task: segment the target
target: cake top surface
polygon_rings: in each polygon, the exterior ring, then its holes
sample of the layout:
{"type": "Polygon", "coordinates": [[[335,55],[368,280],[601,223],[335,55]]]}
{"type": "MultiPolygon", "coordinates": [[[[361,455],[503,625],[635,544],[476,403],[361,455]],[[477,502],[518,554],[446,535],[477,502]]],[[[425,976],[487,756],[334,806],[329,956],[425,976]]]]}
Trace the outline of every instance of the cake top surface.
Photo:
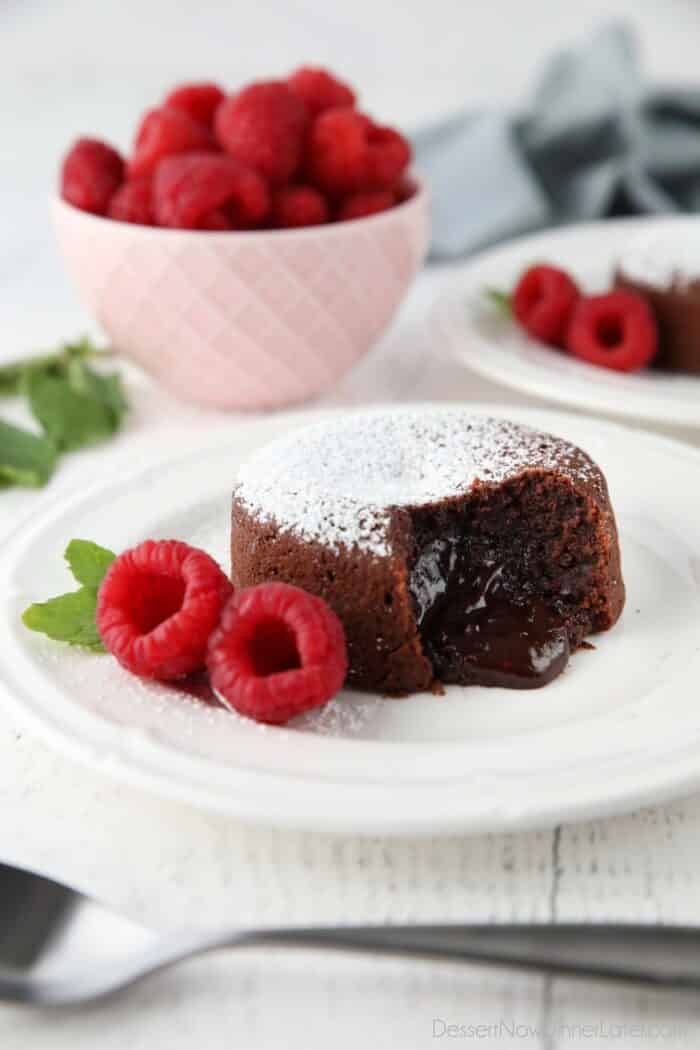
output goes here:
{"type": "Polygon", "coordinates": [[[700,280],[700,239],[696,230],[685,234],[677,229],[652,230],[632,238],[619,259],[619,269],[626,278],[639,283],[665,288],[674,283],[686,284],[700,280]]]}
{"type": "Polygon", "coordinates": [[[279,529],[290,530],[331,548],[354,545],[381,556],[389,553],[390,507],[430,504],[468,493],[475,482],[500,483],[529,469],[555,469],[578,482],[600,484],[600,471],[579,448],[561,439],[506,420],[472,415],[465,409],[396,409],[341,414],[289,432],[260,449],[240,470],[235,495],[255,517],[273,520],[279,529]]]}

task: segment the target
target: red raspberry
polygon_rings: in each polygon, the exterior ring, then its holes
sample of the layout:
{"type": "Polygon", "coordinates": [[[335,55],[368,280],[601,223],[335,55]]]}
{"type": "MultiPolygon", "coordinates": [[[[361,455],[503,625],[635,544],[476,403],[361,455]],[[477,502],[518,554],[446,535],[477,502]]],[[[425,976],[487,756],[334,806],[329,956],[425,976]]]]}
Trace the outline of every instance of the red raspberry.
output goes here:
{"type": "Polygon", "coordinates": [[[417,190],[416,184],[409,178],[403,178],[397,185],[394,190],[396,198],[396,203],[403,203],[413,197],[417,190]]]}
{"type": "Polygon", "coordinates": [[[390,188],[400,179],[410,160],[411,152],[407,141],[393,129],[376,126],[367,116],[349,108],[341,108],[324,111],[312,124],[307,141],[307,168],[311,181],[330,194],[341,196],[366,190],[390,188]]]}
{"type": "Polygon", "coordinates": [[[209,82],[183,84],[173,89],[165,98],[163,106],[181,111],[199,123],[204,125],[211,130],[213,126],[214,114],[218,106],[225,99],[225,94],[217,84],[209,82]]]}
{"type": "Polygon", "coordinates": [[[229,231],[235,228],[232,220],[231,220],[224,209],[215,209],[202,217],[199,222],[197,228],[201,230],[206,230],[218,232],[223,231],[229,231]]]}
{"type": "Polygon", "coordinates": [[[358,194],[348,196],[341,203],[336,217],[340,220],[350,220],[372,215],[391,208],[396,202],[394,193],[387,190],[377,190],[358,194]]]}
{"type": "Polygon", "coordinates": [[[658,334],[656,322],[648,303],[641,297],[631,292],[618,290],[602,295],[581,298],[575,307],[567,333],[567,349],[576,356],[593,364],[623,372],[631,372],[643,368],[651,362],[658,349],[658,334]]]}
{"type": "Polygon", "coordinates": [[[512,305],[514,316],[525,330],[534,338],[557,347],[563,347],[567,328],[572,312],[580,294],[575,282],[561,269],[545,265],[538,265],[530,268],[521,276],[515,288],[512,299],[512,305]]]}
{"type": "Polygon", "coordinates": [[[301,67],[287,78],[287,84],[304,102],[308,112],[312,117],[327,109],[341,107],[353,107],[356,99],[353,90],[347,85],[322,68],[310,67],[301,67]]]}
{"type": "Polygon", "coordinates": [[[284,184],[293,176],[301,163],[307,118],[306,108],[301,100],[283,81],[267,81],[253,84],[225,100],[217,110],[215,118],[215,134],[224,150],[239,161],[253,168],[275,185],[284,184]]]}
{"type": "Polygon", "coordinates": [[[215,148],[209,130],[186,113],[170,108],[157,108],[146,113],[137,131],[133,155],[129,164],[129,178],[152,174],[159,161],[169,155],[215,148]]]}
{"type": "Polygon", "coordinates": [[[298,185],[279,188],[272,196],[271,223],[272,227],[303,227],[326,223],[329,219],[329,210],[326,200],[319,191],[309,186],[298,185]]]}
{"type": "Polygon", "coordinates": [[[178,228],[197,228],[205,216],[225,205],[228,216],[235,228],[247,228],[261,222],[269,209],[269,195],[264,182],[257,173],[228,156],[205,153],[189,153],[180,156],[168,157],[159,164],[155,174],[154,187],[155,211],[159,225],[178,228]]]}
{"type": "Polygon", "coordinates": [[[348,668],[344,631],[337,616],[323,600],[291,585],[273,581],[239,591],[227,604],[219,626],[210,639],[207,661],[211,684],[226,705],[247,716],[263,722],[279,724],[330,699],[342,686],[348,668]]]}
{"type": "Polygon", "coordinates": [[[204,665],[207,642],[218,622],[222,609],[233,590],[230,582],[213,559],[207,553],[175,540],[147,541],[125,552],[112,563],[99,590],[96,617],[97,626],[105,646],[125,668],[139,676],[167,680],[201,669],[204,665]]]}
{"type": "Polygon", "coordinates": [[[108,217],[114,220],[136,224],[151,226],[155,225],[152,197],[152,181],[148,176],[130,180],[123,184],[112,197],[107,212],[108,217]]]}
{"type": "Polygon", "coordinates": [[[61,172],[61,198],[79,209],[104,216],[107,211],[110,200],[124,178],[124,162],[118,152],[108,145],[100,141],[87,138],[81,138],[75,142],[64,159],[61,172]]]}

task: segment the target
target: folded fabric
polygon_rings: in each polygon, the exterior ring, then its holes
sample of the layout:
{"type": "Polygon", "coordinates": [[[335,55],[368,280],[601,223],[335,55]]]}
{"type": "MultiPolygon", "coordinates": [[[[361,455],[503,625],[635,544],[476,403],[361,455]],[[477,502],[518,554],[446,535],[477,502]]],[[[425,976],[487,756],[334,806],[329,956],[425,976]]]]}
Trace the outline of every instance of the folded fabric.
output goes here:
{"type": "Polygon", "coordinates": [[[700,89],[650,89],[644,85],[634,33],[623,23],[606,24],[578,49],[563,52],[551,58],[535,89],[532,106],[522,114],[460,112],[414,134],[416,165],[428,181],[433,201],[433,233],[430,255],[435,258],[454,258],[512,236],[548,226],[617,215],[700,210],[700,89]]]}

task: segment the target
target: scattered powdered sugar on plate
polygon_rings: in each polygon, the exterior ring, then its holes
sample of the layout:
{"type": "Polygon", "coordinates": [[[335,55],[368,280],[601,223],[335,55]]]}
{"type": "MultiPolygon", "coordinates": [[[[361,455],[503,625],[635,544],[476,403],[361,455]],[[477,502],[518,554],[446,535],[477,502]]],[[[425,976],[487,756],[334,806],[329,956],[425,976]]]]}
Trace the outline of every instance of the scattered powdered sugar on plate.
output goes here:
{"type": "Polygon", "coordinates": [[[341,415],[286,434],[258,451],[240,470],[235,495],[256,517],[272,520],[279,529],[293,531],[332,548],[355,545],[380,557],[389,554],[390,507],[426,504],[466,493],[476,481],[499,483],[529,467],[556,469],[582,480],[596,475],[591,463],[575,447],[562,440],[509,421],[471,415],[463,409],[444,408],[427,412],[414,409],[384,409],[341,415]]]}

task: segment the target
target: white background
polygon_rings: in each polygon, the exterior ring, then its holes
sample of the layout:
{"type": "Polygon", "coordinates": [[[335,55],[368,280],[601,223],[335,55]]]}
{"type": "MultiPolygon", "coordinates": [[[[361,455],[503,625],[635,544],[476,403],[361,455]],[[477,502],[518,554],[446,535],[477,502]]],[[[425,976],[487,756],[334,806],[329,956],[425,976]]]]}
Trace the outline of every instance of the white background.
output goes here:
{"type": "MultiPolygon", "coordinates": [[[[138,114],[177,79],[212,77],[232,85],[241,79],[284,72],[302,60],[327,63],[358,84],[366,106],[383,119],[410,127],[460,105],[523,103],[539,61],[557,44],[575,39],[606,17],[628,14],[638,28],[649,75],[672,82],[696,79],[700,38],[700,4],[691,0],[630,0],[626,3],[542,0],[404,0],[207,2],[0,0],[0,359],[82,330],[86,322],[60,269],[49,230],[46,204],[60,154],[74,135],[94,132],[126,148],[138,114]]],[[[700,802],[692,799],[621,819],[536,834],[422,842],[330,838],[255,830],[142,795],[72,766],[8,721],[0,721],[0,854],[76,882],[153,925],[385,918],[616,918],[700,922],[700,802]]],[[[692,999],[482,972],[472,968],[257,952],[199,961],[144,986],[124,1002],[57,1019],[0,1007],[0,1047],[36,1050],[70,1048],[241,1047],[430,1047],[442,1045],[553,1048],[569,1046],[697,1046],[700,1041],[700,1008],[692,999]],[[473,1039],[433,1039],[433,1020],[497,1026],[473,1039]],[[636,1039],[629,1024],[654,1024],[636,1039]]],[[[432,350],[421,322],[443,275],[435,271],[420,282],[384,345],[335,395],[336,401],[388,395],[514,398],[458,372],[416,370],[411,362],[432,350]],[[386,355],[399,353],[399,365],[383,366],[386,355]]],[[[114,446],[73,458],[54,483],[57,493],[152,449],[188,445],[224,421],[179,408],[164,397],[136,393],[130,429],[114,446]]],[[[0,532],[31,511],[34,494],[4,493],[0,505],[0,532]]]]}

